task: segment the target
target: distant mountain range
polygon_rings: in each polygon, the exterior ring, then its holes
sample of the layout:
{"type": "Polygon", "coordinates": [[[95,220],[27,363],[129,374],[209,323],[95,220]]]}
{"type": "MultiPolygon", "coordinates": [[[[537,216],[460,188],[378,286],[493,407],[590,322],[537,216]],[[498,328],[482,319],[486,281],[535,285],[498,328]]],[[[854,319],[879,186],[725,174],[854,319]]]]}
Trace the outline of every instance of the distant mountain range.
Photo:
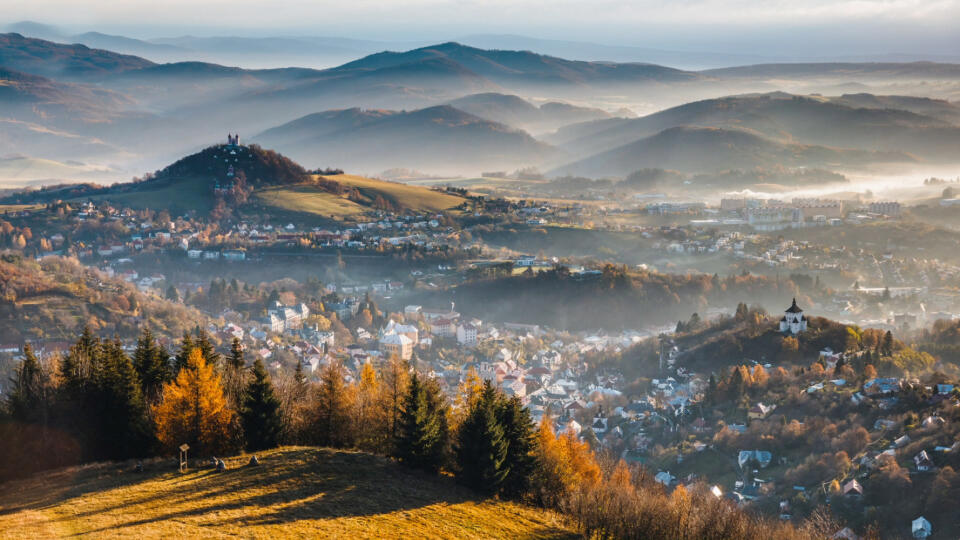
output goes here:
{"type": "MultiPolygon", "coordinates": [[[[596,156],[616,157],[615,150],[630,147],[645,151],[668,139],[690,148],[675,148],[677,156],[689,151],[692,160],[678,170],[712,171],[725,166],[763,166],[788,150],[800,152],[786,160],[799,166],[863,166],[867,158],[953,164],[960,139],[960,109],[951,101],[899,94],[903,90],[960,96],[960,65],[923,62],[900,64],[771,64],[695,72],[651,64],[572,60],[521,50],[490,50],[449,42],[398,52],[377,52],[329,69],[302,68],[251,69],[194,61],[164,63],[83,45],[59,43],[13,33],[0,36],[0,140],[11,153],[58,161],[69,159],[104,165],[110,170],[148,170],[222,138],[226,132],[240,133],[286,152],[309,166],[334,166],[370,172],[399,167],[446,174],[467,174],[525,166],[602,175],[624,167],[601,165],[596,156]],[[813,88],[893,85],[898,95],[879,95],[860,91],[835,97],[777,92],[739,93],[777,87],[780,80],[813,88]],[[651,110],[666,104],[674,105],[639,118],[627,109],[651,110]],[[724,137],[736,143],[725,154],[714,142],[724,137]],[[707,145],[714,164],[696,154],[699,145],[707,145]]],[[[173,48],[184,46],[173,41],[134,43],[123,37],[98,34],[83,38],[128,49],[135,46],[173,48]]],[[[262,46],[283,50],[291,44],[266,40],[262,46]]],[[[241,46],[225,38],[217,46],[227,49],[241,46]]],[[[43,28],[19,25],[20,30],[50,31],[43,28]]],[[[197,38],[212,47],[214,38],[197,38]]]]}
{"type": "Polygon", "coordinates": [[[784,166],[789,167],[854,168],[883,163],[906,163],[914,160],[911,156],[898,152],[875,152],[776,142],[746,131],[704,127],[684,127],[667,128],[656,134],[592,156],[551,171],[553,175],[616,176],[624,177],[634,171],[653,168],[673,170],[690,173],[759,167],[784,166]]]}
{"type": "Polygon", "coordinates": [[[945,101],[891,97],[843,96],[834,99],[815,96],[797,96],[780,93],[717,98],[690,103],[636,119],[613,118],[577,124],[565,127],[544,139],[576,155],[587,156],[619,147],[626,142],[652,136],[666,129],[681,126],[713,127],[751,131],[758,135],[782,142],[912,153],[926,160],[942,162],[956,160],[956,149],[960,143],[960,126],[951,122],[960,109],[945,101]],[[935,114],[929,117],[909,110],[889,108],[893,104],[935,114]]]}
{"type": "Polygon", "coordinates": [[[475,175],[488,168],[513,168],[539,164],[558,157],[556,150],[515,128],[478,117],[447,104],[413,111],[366,110],[358,109],[335,110],[312,114],[268,130],[252,138],[255,142],[278,149],[309,166],[335,166],[350,170],[375,172],[393,167],[426,167],[433,171],[453,173],[471,169],[475,175]]]}

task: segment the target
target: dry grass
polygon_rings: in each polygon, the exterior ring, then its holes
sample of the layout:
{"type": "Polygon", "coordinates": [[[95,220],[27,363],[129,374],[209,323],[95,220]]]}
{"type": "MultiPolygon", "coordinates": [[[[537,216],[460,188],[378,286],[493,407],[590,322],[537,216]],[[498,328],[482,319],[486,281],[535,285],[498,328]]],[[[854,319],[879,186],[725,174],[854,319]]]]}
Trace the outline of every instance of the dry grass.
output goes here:
{"type": "Polygon", "coordinates": [[[574,538],[578,537],[553,514],[517,504],[482,499],[452,483],[451,479],[427,476],[400,467],[387,459],[366,454],[313,448],[286,447],[260,454],[261,467],[245,467],[248,457],[240,456],[226,460],[229,471],[217,474],[208,468],[194,468],[182,475],[170,459],[147,463],[143,474],[131,472],[131,463],[90,465],[53,472],[0,486],[0,538],[44,538],[74,536],[105,538],[151,538],[218,537],[271,538],[302,537],[333,538],[574,538]]]}

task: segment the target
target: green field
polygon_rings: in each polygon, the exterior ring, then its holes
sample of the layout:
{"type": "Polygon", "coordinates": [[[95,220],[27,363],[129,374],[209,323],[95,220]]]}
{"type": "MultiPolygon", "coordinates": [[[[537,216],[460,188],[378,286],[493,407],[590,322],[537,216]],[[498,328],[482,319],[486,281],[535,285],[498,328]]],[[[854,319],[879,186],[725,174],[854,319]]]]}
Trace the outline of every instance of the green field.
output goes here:
{"type": "Polygon", "coordinates": [[[157,189],[80,197],[80,200],[106,200],[115,205],[137,208],[168,209],[174,216],[189,211],[205,212],[210,210],[213,204],[213,195],[208,181],[195,178],[182,178],[157,189]]]}
{"type": "Polygon", "coordinates": [[[55,538],[70,537],[111,538],[304,538],[484,538],[577,538],[576,534],[564,525],[555,514],[522,505],[483,498],[454,484],[451,478],[428,476],[404,468],[386,458],[360,453],[313,448],[287,447],[259,454],[261,466],[247,467],[248,455],[226,459],[228,471],[219,474],[208,468],[192,468],[185,474],[179,473],[173,459],[146,462],[143,474],[132,472],[133,462],[89,465],[56,471],[0,486],[0,538],[55,538]]]}

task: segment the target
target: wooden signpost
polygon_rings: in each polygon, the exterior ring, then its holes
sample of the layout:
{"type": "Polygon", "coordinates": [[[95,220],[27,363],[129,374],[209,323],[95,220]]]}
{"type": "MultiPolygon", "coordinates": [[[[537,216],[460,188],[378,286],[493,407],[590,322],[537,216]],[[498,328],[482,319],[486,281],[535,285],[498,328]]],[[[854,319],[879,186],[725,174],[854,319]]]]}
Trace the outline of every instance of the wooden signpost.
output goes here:
{"type": "Polygon", "coordinates": [[[184,444],[179,447],[180,452],[179,457],[180,455],[180,465],[179,469],[181,473],[185,472],[188,466],[187,457],[187,452],[189,448],[188,444],[184,444]]]}

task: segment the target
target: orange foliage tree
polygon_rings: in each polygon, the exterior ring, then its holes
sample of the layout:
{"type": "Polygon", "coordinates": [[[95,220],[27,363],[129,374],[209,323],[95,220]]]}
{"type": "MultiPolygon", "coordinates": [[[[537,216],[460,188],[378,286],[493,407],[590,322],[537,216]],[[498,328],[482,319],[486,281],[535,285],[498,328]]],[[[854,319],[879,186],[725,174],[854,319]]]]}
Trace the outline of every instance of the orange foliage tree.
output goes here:
{"type": "Polygon", "coordinates": [[[155,406],[153,411],[159,440],[166,450],[172,451],[182,444],[187,443],[195,454],[204,455],[225,451],[233,446],[232,427],[234,423],[234,411],[228,407],[220,377],[206,360],[198,347],[190,351],[186,367],[180,371],[175,380],[163,386],[161,402],[155,406]]]}

